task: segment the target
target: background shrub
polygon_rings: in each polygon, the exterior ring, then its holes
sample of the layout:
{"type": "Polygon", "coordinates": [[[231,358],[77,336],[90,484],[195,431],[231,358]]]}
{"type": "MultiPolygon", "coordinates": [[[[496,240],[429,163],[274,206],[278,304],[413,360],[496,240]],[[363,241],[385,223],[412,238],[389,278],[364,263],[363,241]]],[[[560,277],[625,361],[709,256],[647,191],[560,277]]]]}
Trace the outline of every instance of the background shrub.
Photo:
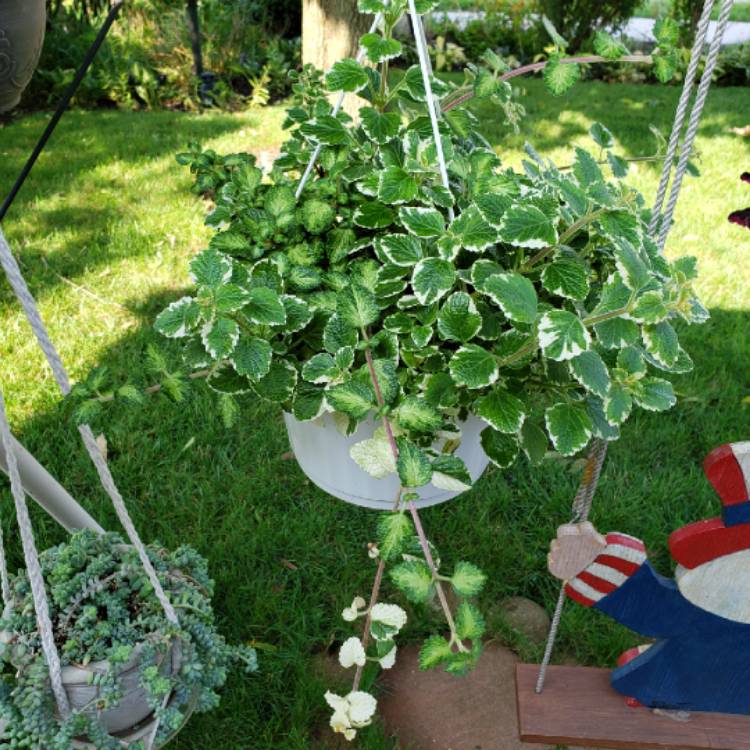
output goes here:
{"type": "MultiPolygon", "coordinates": [[[[195,78],[184,0],[131,0],[124,7],[78,93],[73,103],[83,107],[116,106],[128,108],[163,106],[190,109],[198,107],[200,82],[195,78]]],[[[208,102],[226,108],[236,108],[250,104],[263,104],[286,96],[290,89],[289,72],[300,66],[299,28],[301,9],[300,0],[203,0],[199,4],[205,69],[213,74],[214,83],[208,95],[208,102]]],[[[26,107],[49,107],[58,101],[96,35],[108,7],[108,0],[49,0],[49,17],[47,35],[39,67],[23,101],[26,107]]]]}

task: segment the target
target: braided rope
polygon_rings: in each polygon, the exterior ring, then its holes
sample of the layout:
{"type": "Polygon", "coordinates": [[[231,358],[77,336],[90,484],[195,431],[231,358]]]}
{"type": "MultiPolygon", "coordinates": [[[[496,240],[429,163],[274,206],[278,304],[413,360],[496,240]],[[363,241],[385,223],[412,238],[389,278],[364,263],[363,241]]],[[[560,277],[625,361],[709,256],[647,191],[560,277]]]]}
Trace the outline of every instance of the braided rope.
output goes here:
{"type": "MultiPolygon", "coordinates": [[[[0,435],[6,456],[17,518],[28,576],[31,588],[38,627],[42,643],[42,649],[48,666],[52,690],[60,715],[66,719],[70,713],[70,706],[62,679],[62,670],[59,654],[54,641],[54,633],[45,586],[25,497],[6,413],[4,397],[0,389],[0,435]]],[[[11,602],[9,592],[5,603],[11,602]]]]}
{"type": "MultiPolygon", "coordinates": [[[[598,439],[593,442],[591,451],[588,458],[581,483],[573,503],[572,523],[582,523],[588,519],[606,456],[608,445],[607,440],[598,439]]],[[[565,583],[561,587],[551,624],[544,655],[538,676],[535,690],[537,694],[542,693],[560,625],[566,597],[565,590],[565,583]]]]}
{"type": "MultiPolygon", "coordinates": [[[[439,120],[437,108],[432,88],[431,79],[432,68],[426,44],[426,39],[421,17],[417,12],[414,0],[408,0],[409,8],[422,76],[425,89],[426,101],[431,122],[433,134],[435,140],[438,164],[443,185],[449,191],[450,186],[445,158],[439,126],[439,120]]],[[[454,209],[449,207],[448,212],[450,220],[454,219],[454,209]]]]}
{"type": "MultiPolygon", "coordinates": [[[[295,196],[298,200],[311,175],[322,149],[322,144],[318,143],[315,148],[305,169],[295,193],[295,196]]],[[[332,112],[333,117],[337,116],[340,111],[346,96],[346,92],[342,91],[339,96],[332,112]]],[[[375,32],[380,25],[383,19],[382,11],[376,15],[370,28],[369,33],[375,32]]],[[[366,52],[364,48],[360,46],[356,59],[356,63],[361,63],[364,59],[366,52]]]]}
{"type": "Polygon", "coordinates": [[[1,523],[0,526],[0,586],[4,608],[8,608],[12,607],[13,601],[10,586],[8,568],[4,542],[4,538],[1,523]]]}
{"type": "Polygon", "coordinates": [[[681,189],[683,180],[693,148],[703,110],[712,82],[713,73],[717,63],[723,37],[729,22],[730,14],[736,0],[723,0],[720,13],[715,32],[706,61],[704,71],[699,85],[675,174],[674,180],[661,227],[658,241],[659,249],[663,252],[672,224],[675,209],[681,189]]]}
{"type": "Polygon", "coordinates": [[[700,18],[692,51],[683,87],[678,105],[658,188],[649,228],[650,234],[654,235],[658,228],[660,216],[673,168],[680,137],[682,132],[688,107],[694,87],[698,68],[706,42],[712,11],[716,0],[708,0],[705,4],[700,18]]]}
{"type": "MultiPolygon", "coordinates": [[[[96,469],[102,484],[112,502],[118,517],[131,543],[137,551],[148,578],[168,620],[175,625],[179,624],[176,613],[161,584],[120,494],[105,460],[88,425],[79,428],[86,450],[96,469]]],[[[5,271],[12,288],[23,309],[63,395],[69,395],[71,388],[69,378],[58,352],[51,340],[39,313],[36,303],[26,283],[1,229],[0,230],[0,264],[5,271]]]]}

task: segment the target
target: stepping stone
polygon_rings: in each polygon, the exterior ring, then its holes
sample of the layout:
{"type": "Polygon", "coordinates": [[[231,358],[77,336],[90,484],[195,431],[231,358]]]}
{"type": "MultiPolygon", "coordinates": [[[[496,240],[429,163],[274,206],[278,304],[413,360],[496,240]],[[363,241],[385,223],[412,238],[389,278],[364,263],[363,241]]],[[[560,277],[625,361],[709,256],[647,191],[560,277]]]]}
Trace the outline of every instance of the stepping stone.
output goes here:
{"type": "Polygon", "coordinates": [[[535,644],[544,644],[548,636],[550,625],[550,618],[545,609],[534,601],[521,597],[511,597],[500,602],[498,606],[498,612],[509,626],[526,637],[535,644]]]}
{"type": "Polygon", "coordinates": [[[383,689],[379,697],[378,713],[382,717],[388,733],[397,736],[403,746],[412,750],[530,750],[534,747],[554,750],[550,745],[529,745],[519,742],[515,678],[515,669],[518,659],[512,651],[498,644],[488,643],[476,669],[464,677],[452,676],[440,670],[420,671],[418,664],[418,646],[399,648],[397,661],[393,669],[383,673],[380,682],[383,689]]]}

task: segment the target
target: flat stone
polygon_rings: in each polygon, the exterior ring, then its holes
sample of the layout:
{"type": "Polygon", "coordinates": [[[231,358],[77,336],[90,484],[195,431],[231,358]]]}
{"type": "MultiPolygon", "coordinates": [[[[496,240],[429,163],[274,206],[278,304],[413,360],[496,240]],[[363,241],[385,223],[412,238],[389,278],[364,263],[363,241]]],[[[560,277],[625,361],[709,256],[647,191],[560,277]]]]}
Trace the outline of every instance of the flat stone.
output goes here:
{"type": "Polygon", "coordinates": [[[551,620],[545,609],[534,601],[521,597],[511,597],[500,602],[498,606],[498,612],[509,626],[523,635],[536,644],[545,643],[548,636],[551,620]]]}
{"type": "MultiPolygon", "coordinates": [[[[452,676],[441,670],[420,671],[418,664],[418,646],[409,646],[399,649],[396,666],[382,675],[378,711],[389,734],[395,735],[403,746],[415,750],[529,750],[531,746],[520,742],[518,732],[515,676],[516,654],[496,643],[488,643],[476,669],[464,677],[452,676]]],[[[535,747],[552,750],[552,746],[539,745],[535,747]]]]}

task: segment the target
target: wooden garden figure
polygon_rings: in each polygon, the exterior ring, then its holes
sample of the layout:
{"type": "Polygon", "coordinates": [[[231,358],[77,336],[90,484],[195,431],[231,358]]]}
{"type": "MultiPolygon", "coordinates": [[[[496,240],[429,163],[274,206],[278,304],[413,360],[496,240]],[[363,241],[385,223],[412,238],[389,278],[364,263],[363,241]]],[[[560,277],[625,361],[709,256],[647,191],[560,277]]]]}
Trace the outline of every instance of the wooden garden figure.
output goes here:
{"type": "Polygon", "coordinates": [[[565,581],[566,595],[585,606],[593,607],[647,637],[658,639],[655,643],[624,653],[612,675],[612,686],[629,699],[629,704],[664,709],[750,715],[750,442],[727,444],[713,451],[704,462],[704,470],[723,502],[723,517],[694,523],[672,533],[668,545],[677,565],[675,580],[660,576],[649,563],[643,542],[620,532],[601,536],[590,523],[562,525],[551,547],[548,566],[552,574],[565,581]]]}

